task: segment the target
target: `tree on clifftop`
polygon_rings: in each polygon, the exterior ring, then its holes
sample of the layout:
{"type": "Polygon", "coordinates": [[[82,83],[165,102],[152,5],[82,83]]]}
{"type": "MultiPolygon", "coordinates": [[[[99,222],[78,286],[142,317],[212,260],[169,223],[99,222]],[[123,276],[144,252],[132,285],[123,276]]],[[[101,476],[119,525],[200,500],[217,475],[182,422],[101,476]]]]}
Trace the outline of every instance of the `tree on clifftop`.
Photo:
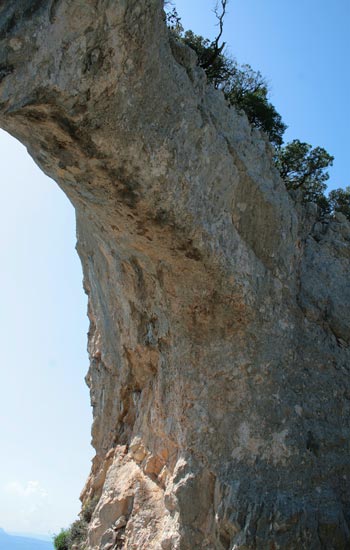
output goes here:
{"type": "Polygon", "coordinates": [[[232,67],[231,73],[223,88],[224,94],[230,104],[245,112],[251,124],[266,133],[271,143],[277,147],[281,146],[283,142],[283,135],[287,127],[283,122],[281,116],[277,111],[269,99],[269,88],[267,83],[259,71],[254,71],[249,64],[239,65],[235,62],[232,67]]]}
{"type": "Polygon", "coordinates": [[[331,210],[334,212],[340,212],[345,215],[350,222],[350,186],[347,186],[345,189],[339,188],[330,192],[328,197],[330,205],[331,210]]]}
{"type": "Polygon", "coordinates": [[[332,165],[334,158],[323,148],[318,146],[314,148],[309,144],[296,139],[283,147],[283,136],[287,127],[269,98],[269,87],[266,80],[259,71],[253,70],[251,66],[247,64],[240,65],[234,58],[227,56],[224,52],[225,43],[220,44],[223,28],[223,20],[226,12],[227,0],[221,0],[221,13],[218,12],[218,3],[215,9],[215,13],[219,23],[219,33],[215,40],[211,41],[189,30],[185,32],[180,19],[175,8],[167,14],[167,21],[169,29],[176,38],[191,48],[196,52],[199,66],[205,71],[208,81],[213,84],[216,89],[222,90],[230,105],[244,112],[253,126],[263,131],[275,147],[275,162],[288,191],[300,190],[299,196],[303,202],[313,202],[317,203],[323,216],[337,212],[341,212],[350,219],[350,188],[333,190],[326,198],[325,191],[327,187],[326,182],[329,178],[327,168],[332,165]]]}
{"type": "Polygon", "coordinates": [[[285,183],[288,190],[294,190],[301,189],[303,200],[307,202],[311,202],[322,203],[325,191],[327,187],[325,182],[329,179],[329,175],[326,169],[333,164],[334,157],[329,154],[323,147],[313,147],[309,144],[296,139],[284,146],[277,151],[276,158],[276,165],[279,170],[281,176],[285,183]]]}
{"type": "Polygon", "coordinates": [[[208,80],[218,89],[222,90],[229,104],[244,112],[252,125],[264,131],[275,146],[280,146],[283,142],[283,135],[286,129],[281,116],[269,100],[269,86],[259,71],[254,71],[249,64],[241,65],[235,60],[226,56],[221,48],[217,48],[214,43],[190,31],[180,34],[179,39],[195,51],[198,59],[198,65],[205,70],[208,80]]]}

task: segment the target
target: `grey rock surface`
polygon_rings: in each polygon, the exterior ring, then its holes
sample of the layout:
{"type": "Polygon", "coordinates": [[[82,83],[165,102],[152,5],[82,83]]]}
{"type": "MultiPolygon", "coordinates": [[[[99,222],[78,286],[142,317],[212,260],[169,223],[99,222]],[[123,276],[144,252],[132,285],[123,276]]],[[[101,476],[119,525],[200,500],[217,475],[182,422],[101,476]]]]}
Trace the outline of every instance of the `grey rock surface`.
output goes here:
{"type": "Polygon", "coordinates": [[[83,265],[85,289],[89,297],[89,350],[91,362],[87,377],[94,417],[92,439],[96,454],[82,500],[99,499],[89,526],[87,549],[242,550],[346,549],[350,547],[349,456],[350,224],[340,216],[327,224],[317,223],[314,208],[296,209],[273,165],[271,147],[264,136],[250,126],[246,118],[227,106],[221,93],[210,88],[192,53],[172,41],[165,26],[161,0],[15,0],[0,4],[0,126],[22,141],[39,166],[58,183],[76,208],[78,249],[83,265]]]}

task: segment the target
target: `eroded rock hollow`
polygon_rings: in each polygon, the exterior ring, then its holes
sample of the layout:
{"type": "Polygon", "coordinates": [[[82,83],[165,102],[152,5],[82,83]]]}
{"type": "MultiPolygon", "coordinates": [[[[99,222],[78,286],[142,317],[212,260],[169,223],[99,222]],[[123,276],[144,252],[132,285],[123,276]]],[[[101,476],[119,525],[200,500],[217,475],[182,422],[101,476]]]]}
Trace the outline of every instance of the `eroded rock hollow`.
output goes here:
{"type": "Polygon", "coordinates": [[[298,209],[288,195],[272,162],[272,149],[263,135],[249,125],[248,120],[226,104],[222,94],[208,85],[192,51],[172,41],[165,26],[162,0],[14,0],[0,3],[0,126],[22,141],[40,167],[59,184],[77,210],[78,252],[83,263],[85,289],[89,297],[89,349],[91,364],[87,377],[93,409],[93,443],[96,453],[82,500],[98,502],[90,523],[87,549],[231,550],[236,549],[344,549],[350,547],[349,457],[350,225],[341,214],[327,224],[317,223],[314,205],[298,209]]]}

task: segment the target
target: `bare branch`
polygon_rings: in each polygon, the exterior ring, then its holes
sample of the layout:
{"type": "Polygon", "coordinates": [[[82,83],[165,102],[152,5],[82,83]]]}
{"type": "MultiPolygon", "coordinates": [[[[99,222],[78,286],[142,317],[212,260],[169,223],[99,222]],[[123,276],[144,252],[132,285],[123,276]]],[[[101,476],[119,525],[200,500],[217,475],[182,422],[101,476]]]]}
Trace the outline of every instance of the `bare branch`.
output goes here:
{"type": "Polygon", "coordinates": [[[217,3],[214,11],[216,16],[218,20],[219,29],[219,33],[214,42],[215,46],[215,49],[218,50],[222,51],[223,47],[224,46],[219,47],[219,42],[221,38],[223,32],[223,28],[224,18],[225,17],[228,0],[221,0],[221,13],[219,13],[218,2],[217,3]]]}
{"type": "Polygon", "coordinates": [[[203,69],[207,69],[211,65],[213,64],[216,58],[220,55],[223,50],[225,46],[225,42],[223,42],[220,47],[219,43],[223,33],[224,17],[225,17],[228,0],[221,0],[221,13],[219,12],[218,1],[217,3],[214,12],[218,20],[219,29],[219,33],[211,45],[213,49],[213,54],[205,63],[201,65],[203,69]]]}

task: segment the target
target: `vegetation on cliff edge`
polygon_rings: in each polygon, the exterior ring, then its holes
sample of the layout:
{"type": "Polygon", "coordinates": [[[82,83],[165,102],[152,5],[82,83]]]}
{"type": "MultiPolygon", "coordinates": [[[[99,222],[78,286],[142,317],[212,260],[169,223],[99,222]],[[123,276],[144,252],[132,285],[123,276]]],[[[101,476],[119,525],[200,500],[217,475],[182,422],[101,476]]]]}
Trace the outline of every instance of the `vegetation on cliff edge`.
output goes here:
{"type": "Polygon", "coordinates": [[[350,221],[350,187],[336,189],[325,195],[327,187],[326,182],[329,178],[328,167],[332,166],[334,157],[321,147],[313,147],[309,144],[296,139],[285,145],[283,141],[283,136],[287,127],[283,121],[281,116],[271,102],[269,97],[270,91],[266,80],[259,71],[255,71],[249,64],[240,65],[237,60],[227,55],[224,50],[225,43],[220,44],[223,28],[223,21],[225,14],[228,0],[221,0],[221,13],[216,6],[215,13],[218,20],[219,30],[218,36],[212,41],[194,33],[190,30],[185,32],[175,7],[167,13],[167,23],[170,31],[174,37],[194,50],[197,54],[198,64],[206,73],[208,81],[217,89],[222,90],[229,105],[245,113],[249,121],[252,125],[265,133],[275,149],[275,163],[288,191],[299,191],[295,195],[303,202],[315,202],[319,208],[320,217],[326,217],[332,215],[336,212],[342,212],[350,221]]]}
{"type": "Polygon", "coordinates": [[[60,533],[53,538],[55,550],[72,550],[74,546],[80,550],[85,550],[87,537],[88,526],[92,518],[93,513],[98,501],[98,497],[94,497],[86,502],[83,507],[79,518],[70,525],[70,527],[66,529],[62,529],[60,533]]]}

